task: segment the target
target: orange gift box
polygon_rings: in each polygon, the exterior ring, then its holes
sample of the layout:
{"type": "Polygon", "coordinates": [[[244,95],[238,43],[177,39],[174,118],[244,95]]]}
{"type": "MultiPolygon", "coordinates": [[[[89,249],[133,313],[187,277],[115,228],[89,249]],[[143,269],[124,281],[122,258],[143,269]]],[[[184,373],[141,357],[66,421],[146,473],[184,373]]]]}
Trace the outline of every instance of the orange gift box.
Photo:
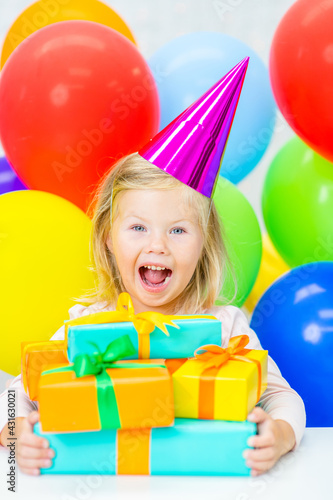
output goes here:
{"type": "Polygon", "coordinates": [[[38,384],[41,373],[47,366],[55,364],[59,366],[64,364],[68,365],[68,362],[66,354],[66,349],[64,341],[29,341],[21,343],[21,366],[22,382],[25,390],[30,399],[34,401],[38,400],[38,384]]]}
{"type": "MultiPolygon", "coordinates": [[[[104,354],[96,354],[95,360],[85,354],[77,356],[72,365],[57,368],[43,371],[40,378],[38,392],[39,409],[41,425],[44,432],[69,432],[124,428],[122,429],[157,427],[165,427],[173,424],[174,418],[173,390],[171,377],[163,359],[153,360],[137,360],[133,361],[119,360],[119,356],[113,361],[106,361],[107,350],[113,359],[117,343],[129,336],[124,336],[110,343],[104,354]]],[[[126,358],[126,351],[121,355],[126,358]]]]}

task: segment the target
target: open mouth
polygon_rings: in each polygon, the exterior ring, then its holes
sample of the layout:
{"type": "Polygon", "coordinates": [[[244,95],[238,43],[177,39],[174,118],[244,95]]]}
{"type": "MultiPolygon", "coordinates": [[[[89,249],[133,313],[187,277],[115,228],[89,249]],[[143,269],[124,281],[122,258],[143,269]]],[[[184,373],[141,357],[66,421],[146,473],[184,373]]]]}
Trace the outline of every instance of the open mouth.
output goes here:
{"type": "Polygon", "coordinates": [[[140,278],[145,288],[150,289],[156,289],[160,290],[165,288],[170,280],[171,279],[172,271],[171,269],[166,268],[163,270],[155,270],[149,269],[143,266],[142,265],[139,269],[140,278]]]}

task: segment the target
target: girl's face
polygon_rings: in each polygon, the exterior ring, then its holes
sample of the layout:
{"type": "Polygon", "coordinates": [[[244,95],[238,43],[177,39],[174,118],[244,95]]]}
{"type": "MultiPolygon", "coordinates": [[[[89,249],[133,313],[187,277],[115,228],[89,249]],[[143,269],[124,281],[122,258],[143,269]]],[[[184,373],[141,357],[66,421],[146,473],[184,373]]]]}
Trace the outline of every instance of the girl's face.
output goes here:
{"type": "Polygon", "coordinates": [[[180,200],[180,190],[176,189],[168,190],[128,190],[119,196],[119,213],[113,225],[112,231],[107,241],[108,248],[114,254],[126,290],[131,296],[136,314],[147,310],[170,314],[176,312],[173,308],[175,300],[182,292],[190,280],[194,272],[203,247],[203,237],[201,233],[195,211],[185,207],[180,200]],[[166,268],[165,270],[150,270],[143,266],[152,266],[166,268]]]}

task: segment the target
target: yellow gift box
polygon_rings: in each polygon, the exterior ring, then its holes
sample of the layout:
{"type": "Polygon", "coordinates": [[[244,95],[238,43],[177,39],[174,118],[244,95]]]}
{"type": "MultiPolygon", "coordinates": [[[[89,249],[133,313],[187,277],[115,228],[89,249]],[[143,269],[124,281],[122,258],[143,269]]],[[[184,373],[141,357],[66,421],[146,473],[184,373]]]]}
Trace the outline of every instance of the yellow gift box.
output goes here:
{"type": "Polygon", "coordinates": [[[64,341],[26,341],[21,343],[21,368],[22,382],[25,390],[30,399],[34,401],[38,400],[38,385],[41,373],[45,369],[50,365],[58,364],[58,366],[68,364],[66,353],[66,347],[64,341]]]}
{"type": "Polygon", "coordinates": [[[195,357],[186,361],[172,374],[174,393],[175,417],[237,421],[245,421],[248,414],[256,404],[267,387],[267,361],[268,351],[246,349],[249,339],[247,334],[230,338],[229,346],[225,349],[216,345],[209,345],[203,346],[196,350],[195,357]]]}

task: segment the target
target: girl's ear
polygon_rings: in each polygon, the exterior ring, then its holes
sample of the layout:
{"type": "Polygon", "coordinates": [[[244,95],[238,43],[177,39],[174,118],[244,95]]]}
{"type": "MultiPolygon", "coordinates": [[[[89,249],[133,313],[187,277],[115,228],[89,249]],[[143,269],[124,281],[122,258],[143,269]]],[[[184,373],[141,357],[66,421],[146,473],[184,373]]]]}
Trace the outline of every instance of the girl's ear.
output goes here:
{"type": "Polygon", "coordinates": [[[113,246],[111,238],[111,236],[109,235],[106,241],[107,246],[110,252],[113,253],[113,246]]]}

